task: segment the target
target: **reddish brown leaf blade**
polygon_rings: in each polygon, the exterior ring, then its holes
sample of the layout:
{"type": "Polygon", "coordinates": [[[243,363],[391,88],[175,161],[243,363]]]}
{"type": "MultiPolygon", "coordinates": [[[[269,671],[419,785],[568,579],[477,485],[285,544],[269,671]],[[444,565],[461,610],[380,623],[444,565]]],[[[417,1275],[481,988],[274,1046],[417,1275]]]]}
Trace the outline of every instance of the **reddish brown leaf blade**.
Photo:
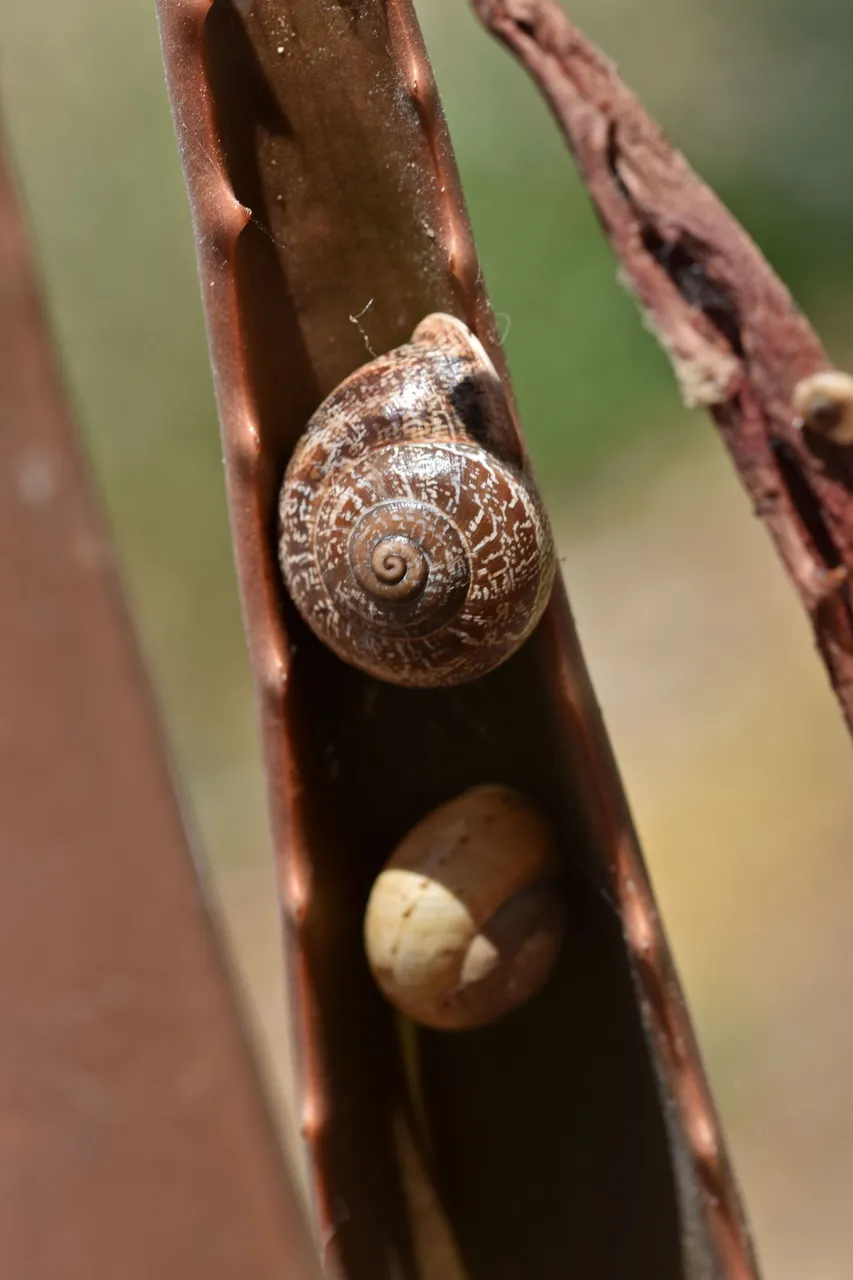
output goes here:
{"type": "Polygon", "coordinates": [[[318,1275],[261,1092],[196,875],[155,714],[119,589],[107,537],[60,384],[9,175],[0,164],[0,481],[0,598],[4,622],[0,631],[0,989],[0,1256],[3,1274],[37,1280],[176,1280],[292,1276],[310,1280],[318,1275]]]}
{"type": "Polygon", "coordinates": [[[468,321],[503,367],[440,109],[411,9],[401,1],[159,0],[168,81],[194,214],[246,625],[258,686],[301,1068],[301,1115],[319,1234],[332,1270],[350,1280],[444,1277],[461,1273],[438,1255],[434,1229],[459,1253],[470,1279],[650,1274],[661,1280],[751,1276],[737,1195],[620,787],[561,591],[532,641],[504,667],[470,686],[429,692],[384,685],[339,662],[309,634],[282,593],[276,562],[276,498],[288,455],[318,402],[370,355],[403,342],[424,314],[445,309],[468,321]],[[415,1033],[421,1087],[412,1088],[397,1026],[369,976],[362,947],[362,914],[372,880],[394,844],[429,808],[482,781],[510,784],[539,799],[560,834],[573,929],[557,972],[540,999],[493,1029],[455,1036],[415,1033]],[[435,1191],[445,1212],[424,1227],[419,1210],[435,1191]],[[419,1121],[425,1122],[420,1175],[411,1173],[419,1121]]]}

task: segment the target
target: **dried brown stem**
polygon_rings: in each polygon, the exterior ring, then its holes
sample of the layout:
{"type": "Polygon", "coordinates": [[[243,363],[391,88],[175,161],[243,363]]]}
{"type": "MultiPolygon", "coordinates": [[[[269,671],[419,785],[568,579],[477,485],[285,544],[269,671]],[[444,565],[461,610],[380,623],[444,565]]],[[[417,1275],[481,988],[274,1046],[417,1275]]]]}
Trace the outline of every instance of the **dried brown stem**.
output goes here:
{"type": "Polygon", "coordinates": [[[832,367],[818,339],[783,284],[739,223],[669,142],[611,65],[582,35],[553,0],[471,0],[478,17],[520,60],[542,90],[568,143],[620,264],[622,278],[637,298],[646,321],[669,356],[687,404],[709,408],[760,519],[764,522],[806,611],[849,730],[853,731],[853,621],[849,586],[853,560],[853,466],[847,449],[798,426],[791,399],[800,380],[832,367]]]}

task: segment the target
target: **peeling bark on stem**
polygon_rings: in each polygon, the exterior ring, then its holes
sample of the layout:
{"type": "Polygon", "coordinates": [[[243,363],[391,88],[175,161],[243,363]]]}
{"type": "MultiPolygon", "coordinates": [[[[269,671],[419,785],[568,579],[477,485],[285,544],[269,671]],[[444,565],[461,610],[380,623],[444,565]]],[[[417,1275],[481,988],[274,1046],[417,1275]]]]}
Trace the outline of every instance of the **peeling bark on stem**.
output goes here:
{"type": "Polygon", "coordinates": [[[792,400],[801,381],[832,366],[817,336],[753,241],[707,185],[699,178],[620,79],[613,65],[585,39],[553,0],[471,0],[477,16],[518,58],[542,90],[571,150],[621,268],[620,277],[636,297],[646,322],[670,359],[686,404],[710,409],[756,512],[770,534],[811,622],[817,644],[849,730],[853,733],[853,615],[849,590],[853,560],[853,457],[849,449],[800,424],[792,400]]]}

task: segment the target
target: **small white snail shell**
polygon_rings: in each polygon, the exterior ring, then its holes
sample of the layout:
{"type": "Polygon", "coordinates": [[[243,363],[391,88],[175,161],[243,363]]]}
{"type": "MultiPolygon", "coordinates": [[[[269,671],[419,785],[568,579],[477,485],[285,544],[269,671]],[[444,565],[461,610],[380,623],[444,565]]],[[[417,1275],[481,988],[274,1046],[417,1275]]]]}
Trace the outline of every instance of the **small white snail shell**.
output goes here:
{"type": "Polygon", "coordinates": [[[430,813],[400,841],[374,884],[365,914],[365,944],[371,971],[388,1001],[413,1020],[436,1029],[466,1029],[488,1024],[531,998],[547,980],[559,953],[565,926],[563,905],[555,881],[559,865],[553,836],[543,816],[522,795],[504,786],[486,785],[473,788],[430,813]]]}
{"type": "Polygon", "coordinates": [[[845,445],[853,444],[853,377],[838,370],[830,370],[817,373],[801,380],[794,389],[792,402],[797,418],[797,425],[807,427],[836,444],[845,445]]]}

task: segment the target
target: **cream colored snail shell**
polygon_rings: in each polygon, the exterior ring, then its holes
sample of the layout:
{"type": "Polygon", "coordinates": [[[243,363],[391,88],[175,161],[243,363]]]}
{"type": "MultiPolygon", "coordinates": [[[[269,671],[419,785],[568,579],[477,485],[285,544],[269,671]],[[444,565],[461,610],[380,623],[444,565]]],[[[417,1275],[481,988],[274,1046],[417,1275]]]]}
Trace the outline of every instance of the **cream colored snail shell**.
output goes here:
{"type": "Polygon", "coordinates": [[[547,604],[556,568],[548,521],[531,480],[503,454],[514,437],[508,406],[494,367],[476,337],[454,317],[433,314],[417,327],[410,343],[376,359],[352,374],[327,398],[312,417],[288,465],[280,498],[280,562],[289,593],[309,627],[342,659],[388,682],[419,686],[455,685],[482,676],[507,659],[533,631],[547,604]]]}
{"type": "Polygon", "coordinates": [[[530,999],[545,983],[557,959],[565,928],[564,908],[555,881],[559,866],[553,837],[545,819],[523,796],[505,786],[481,785],[433,810],[402,839],[375,882],[366,908],[364,932],[368,962],[381,991],[397,1009],[419,1024],[446,1030],[472,1028],[488,1024],[530,999]]]}
{"type": "Polygon", "coordinates": [[[797,384],[793,392],[792,401],[799,426],[805,426],[824,436],[833,443],[841,445],[853,445],[853,377],[838,370],[824,370],[803,379],[797,384]]]}

